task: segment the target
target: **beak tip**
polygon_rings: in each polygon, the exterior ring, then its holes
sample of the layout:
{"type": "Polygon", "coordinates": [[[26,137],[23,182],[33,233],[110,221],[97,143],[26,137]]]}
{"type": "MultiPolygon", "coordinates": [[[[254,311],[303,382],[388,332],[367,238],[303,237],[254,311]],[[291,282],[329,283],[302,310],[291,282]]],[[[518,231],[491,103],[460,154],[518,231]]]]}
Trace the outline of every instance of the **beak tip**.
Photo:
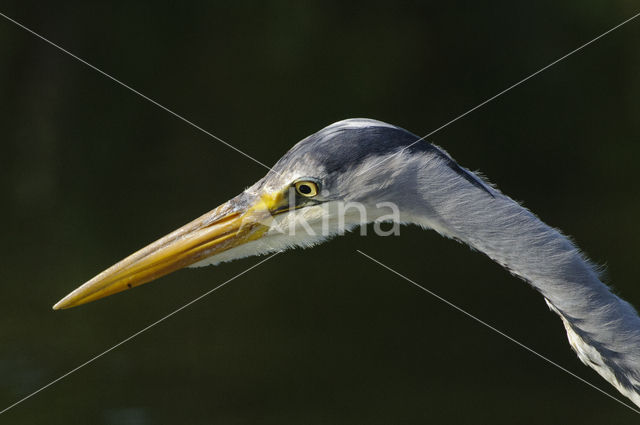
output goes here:
{"type": "Polygon", "coordinates": [[[61,310],[66,309],[73,306],[73,302],[72,304],[67,298],[69,297],[65,297],[52,306],[53,311],[54,310],[61,310]]]}

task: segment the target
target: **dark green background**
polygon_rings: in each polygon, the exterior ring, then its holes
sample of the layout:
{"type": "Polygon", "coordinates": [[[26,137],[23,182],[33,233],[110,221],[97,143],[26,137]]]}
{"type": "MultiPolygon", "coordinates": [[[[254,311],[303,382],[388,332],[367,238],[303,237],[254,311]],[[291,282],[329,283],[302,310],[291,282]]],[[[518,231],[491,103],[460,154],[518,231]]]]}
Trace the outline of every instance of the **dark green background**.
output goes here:
{"type": "MultiPolygon", "coordinates": [[[[316,248],[284,253],[1,416],[0,423],[187,424],[384,424],[639,423],[637,415],[355,253],[361,249],[611,393],[623,397],[579,360],[570,349],[560,321],[537,293],[480,254],[418,228],[403,228],[399,238],[348,235],[316,248]]],[[[273,164],[294,142],[332,122],[349,117],[372,117],[425,134],[639,11],[635,0],[480,2],[200,2],[57,2],[1,1],[0,10],[267,164],[273,164]]],[[[70,290],[129,253],[230,198],[262,176],[266,170],[12,24],[0,18],[1,261],[0,270],[0,410],[258,261],[255,257],[216,267],[178,272],[140,289],[72,310],[52,312],[50,306],[70,290]]],[[[638,154],[640,149],[640,19],[611,34],[430,138],[468,168],[481,170],[506,193],[523,202],[549,224],[565,230],[593,260],[608,267],[608,280],[625,299],[640,307],[638,154]]]]}

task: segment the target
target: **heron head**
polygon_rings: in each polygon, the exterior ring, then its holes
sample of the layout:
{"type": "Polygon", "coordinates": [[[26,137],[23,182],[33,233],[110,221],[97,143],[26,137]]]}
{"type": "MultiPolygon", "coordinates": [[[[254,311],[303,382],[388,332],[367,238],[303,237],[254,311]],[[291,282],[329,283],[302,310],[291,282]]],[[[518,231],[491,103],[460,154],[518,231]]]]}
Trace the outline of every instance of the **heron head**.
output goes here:
{"type": "Polygon", "coordinates": [[[418,138],[405,130],[382,122],[365,119],[352,119],[335,123],[302,140],[286,153],[263,178],[236,197],[124,259],[96,276],[69,294],[55,305],[53,309],[63,309],[86,303],[148,282],[184,267],[215,264],[248,256],[281,250],[295,246],[311,246],[352,227],[375,220],[388,211],[378,205],[391,193],[397,199],[403,192],[394,187],[402,167],[388,157],[405,150],[425,149],[413,144],[418,138]],[[384,166],[377,165],[383,159],[384,166]]]}

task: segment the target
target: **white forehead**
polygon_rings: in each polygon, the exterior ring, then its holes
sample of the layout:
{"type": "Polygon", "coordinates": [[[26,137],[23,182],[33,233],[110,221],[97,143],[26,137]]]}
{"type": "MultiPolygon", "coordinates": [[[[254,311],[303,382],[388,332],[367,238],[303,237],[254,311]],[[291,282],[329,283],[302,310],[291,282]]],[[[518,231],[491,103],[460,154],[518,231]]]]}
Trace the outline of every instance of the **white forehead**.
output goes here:
{"type": "Polygon", "coordinates": [[[335,131],[345,129],[353,129],[373,127],[378,127],[397,128],[397,127],[387,123],[380,121],[371,119],[363,118],[353,118],[336,122],[324,128],[323,130],[331,130],[335,131]]]}

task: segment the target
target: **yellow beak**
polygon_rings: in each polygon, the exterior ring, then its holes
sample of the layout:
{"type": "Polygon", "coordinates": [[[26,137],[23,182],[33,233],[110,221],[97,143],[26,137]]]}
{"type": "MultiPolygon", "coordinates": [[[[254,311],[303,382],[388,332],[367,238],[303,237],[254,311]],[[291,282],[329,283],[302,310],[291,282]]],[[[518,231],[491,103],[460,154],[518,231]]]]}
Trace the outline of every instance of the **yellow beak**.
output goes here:
{"type": "Polygon", "coordinates": [[[262,237],[269,228],[268,224],[274,214],[288,210],[282,205],[285,197],[282,193],[262,196],[252,207],[242,207],[232,200],[165,236],[117,263],[73,291],[53,306],[55,310],[69,308],[90,302],[146,283],[177,270],[198,262],[206,258],[262,237]]]}

